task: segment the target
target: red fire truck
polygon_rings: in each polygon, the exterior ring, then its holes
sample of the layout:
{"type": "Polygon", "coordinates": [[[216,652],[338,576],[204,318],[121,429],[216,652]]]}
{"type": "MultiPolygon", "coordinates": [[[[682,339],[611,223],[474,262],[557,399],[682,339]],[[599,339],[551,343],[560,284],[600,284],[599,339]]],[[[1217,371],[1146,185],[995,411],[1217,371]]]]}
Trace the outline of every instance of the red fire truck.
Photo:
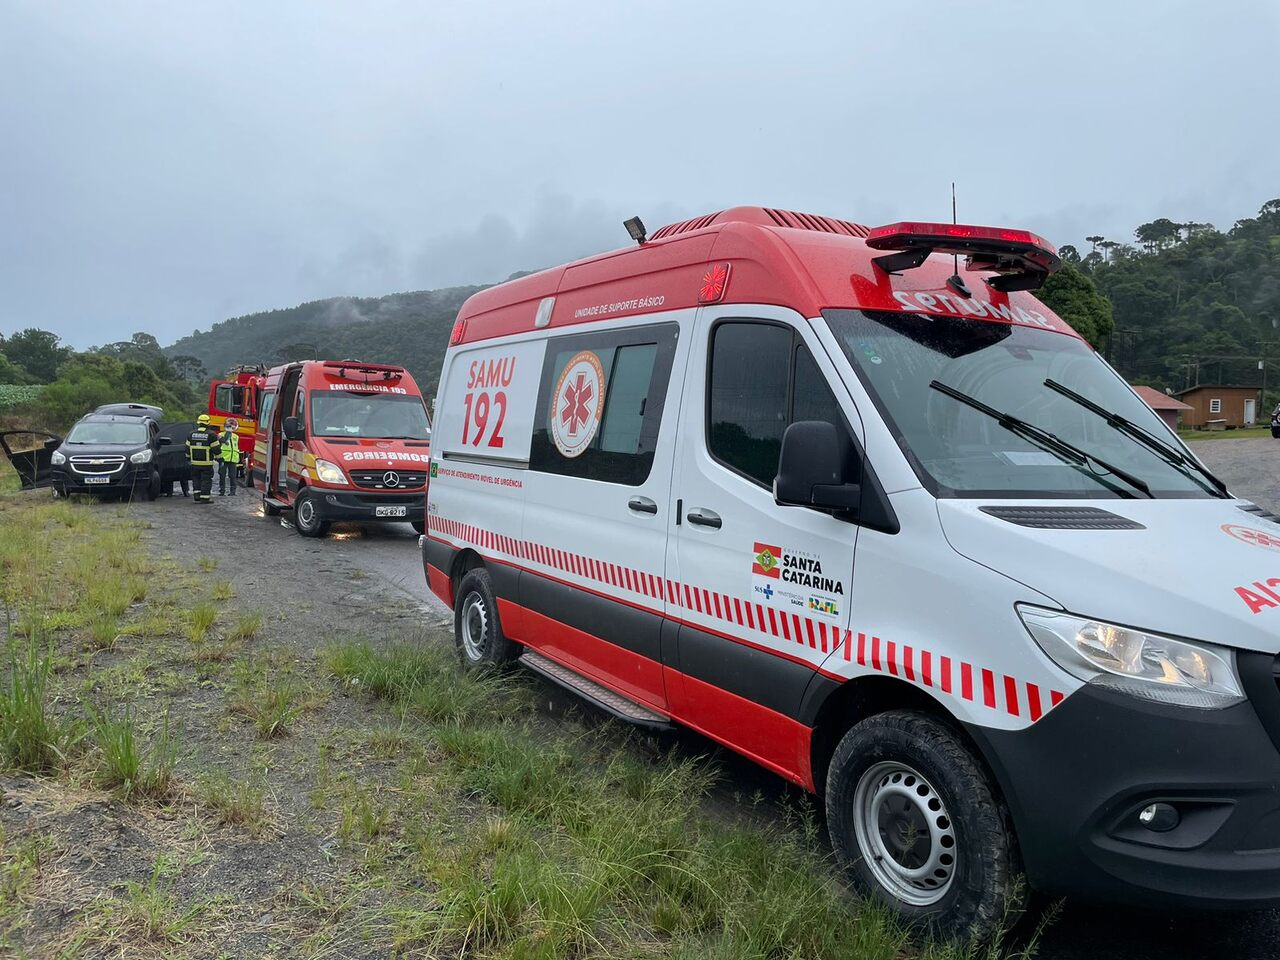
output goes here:
{"type": "MultiPolygon", "coordinates": [[[[266,367],[261,364],[244,364],[231,368],[223,378],[213,380],[210,386],[207,411],[215,428],[221,430],[228,419],[236,419],[242,463],[248,463],[253,451],[260,396],[266,381],[266,367]]],[[[250,475],[246,469],[246,482],[250,475]]]]}

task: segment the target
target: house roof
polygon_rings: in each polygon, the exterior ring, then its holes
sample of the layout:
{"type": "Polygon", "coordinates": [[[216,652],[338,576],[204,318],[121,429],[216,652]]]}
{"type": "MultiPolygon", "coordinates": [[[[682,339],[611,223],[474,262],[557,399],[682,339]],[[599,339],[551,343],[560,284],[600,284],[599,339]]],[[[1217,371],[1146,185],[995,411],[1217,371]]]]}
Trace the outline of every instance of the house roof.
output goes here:
{"type": "Polygon", "coordinates": [[[1134,390],[1143,401],[1154,410],[1172,410],[1179,411],[1194,409],[1190,406],[1158,390],[1148,386],[1133,386],[1134,390]]]}
{"type": "Polygon", "coordinates": [[[1260,384],[1200,384],[1195,386],[1174,392],[1174,396],[1180,397],[1201,390],[1223,391],[1226,390],[1242,390],[1257,391],[1261,389],[1260,384]]]}

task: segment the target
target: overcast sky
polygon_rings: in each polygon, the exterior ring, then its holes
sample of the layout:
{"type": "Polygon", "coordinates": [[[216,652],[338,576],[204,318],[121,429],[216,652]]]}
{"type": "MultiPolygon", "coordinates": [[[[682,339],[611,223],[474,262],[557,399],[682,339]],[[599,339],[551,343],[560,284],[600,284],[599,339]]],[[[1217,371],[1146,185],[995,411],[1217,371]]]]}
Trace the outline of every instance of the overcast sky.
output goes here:
{"type": "Polygon", "coordinates": [[[1279,4],[1179,2],[784,2],[380,2],[57,3],[0,0],[0,333],[35,324],[80,347],[150,331],[166,343],[227,317],[334,295],[367,295],[493,280],[625,243],[621,220],[638,212],[650,226],[740,203],[760,203],[876,223],[949,216],[949,184],[957,180],[961,221],[1028,227],[1062,245],[1094,232],[1129,241],[1134,225],[1161,215],[1229,225],[1280,193],[1279,4]]]}

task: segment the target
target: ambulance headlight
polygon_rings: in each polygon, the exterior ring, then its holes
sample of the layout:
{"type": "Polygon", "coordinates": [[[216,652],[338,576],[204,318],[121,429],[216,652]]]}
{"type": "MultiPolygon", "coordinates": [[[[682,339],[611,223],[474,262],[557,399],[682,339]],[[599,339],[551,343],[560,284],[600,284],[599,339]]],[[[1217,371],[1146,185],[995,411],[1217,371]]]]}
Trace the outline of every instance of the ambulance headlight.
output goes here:
{"type": "Polygon", "coordinates": [[[148,448],[133,454],[129,458],[131,463],[138,464],[145,464],[151,462],[153,455],[153,451],[148,448]]]}
{"type": "Polygon", "coordinates": [[[315,462],[315,472],[318,479],[323,482],[333,484],[347,484],[348,480],[342,470],[335,463],[318,458],[315,462]]]}
{"type": "Polygon", "coordinates": [[[65,464],[67,459],[65,455],[59,451],[55,450],[52,454],[50,459],[51,465],[61,465],[65,464]]]}
{"type": "Polygon", "coordinates": [[[1067,672],[1087,682],[1157,702],[1207,709],[1225,708],[1244,699],[1231,649],[1205,643],[1196,643],[1019,604],[1017,610],[1025,626],[1044,652],[1067,672]]]}

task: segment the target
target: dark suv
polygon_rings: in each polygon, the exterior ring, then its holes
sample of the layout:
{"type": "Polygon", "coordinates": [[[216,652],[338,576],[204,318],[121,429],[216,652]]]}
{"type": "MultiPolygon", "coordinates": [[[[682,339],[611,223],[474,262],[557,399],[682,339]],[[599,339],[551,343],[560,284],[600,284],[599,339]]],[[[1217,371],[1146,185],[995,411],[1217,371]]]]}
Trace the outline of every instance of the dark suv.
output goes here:
{"type": "Polygon", "coordinates": [[[102,497],[127,497],[139,495],[152,500],[160,494],[161,480],[158,458],[160,447],[170,443],[169,438],[160,436],[158,417],[161,412],[159,408],[138,404],[111,404],[99,408],[76,423],[56,447],[51,456],[52,487],[59,496],[81,493],[102,497]]]}

